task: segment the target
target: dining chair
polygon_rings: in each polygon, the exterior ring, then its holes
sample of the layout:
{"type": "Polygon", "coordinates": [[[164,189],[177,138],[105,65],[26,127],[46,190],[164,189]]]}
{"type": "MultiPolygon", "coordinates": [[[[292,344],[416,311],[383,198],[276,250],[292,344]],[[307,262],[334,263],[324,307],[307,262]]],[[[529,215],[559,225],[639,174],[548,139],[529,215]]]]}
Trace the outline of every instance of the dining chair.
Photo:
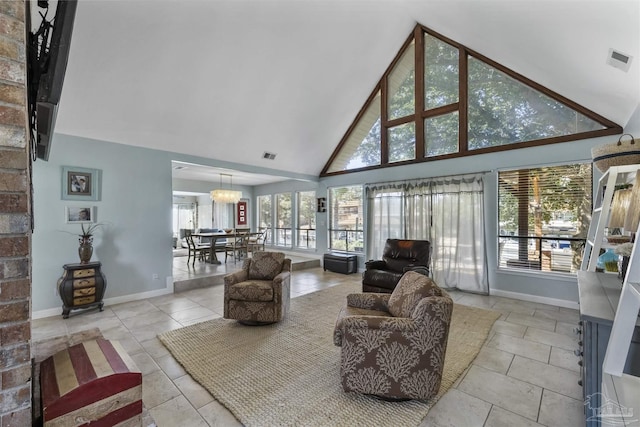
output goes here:
{"type": "Polygon", "coordinates": [[[252,253],[258,251],[265,251],[265,245],[267,229],[266,228],[259,233],[254,234],[253,236],[249,237],[247,244],[247,251],[252,253]]]}
{"type": "Polygon", "coordinates": [[[195,241],[191,230],[185,231],[185,239],[187,243],[188,249],[188,258],[187,263],[188,265],[192,255],[193,255],[193,260],[192,265],[195,265],[195,261],[199,254],[200,260],[205,261],[206,257],[210,250],[210,244],[203,244],[195,241]]]}
{"type": "Polygon", "coordinates": [[[247,245],[249,234],[236,234],[236,237],[227,239],[227,244],[225,247],[225,264],[230,253],[234,260],[234,263],[243,256],[247,254],[247,245]]]}

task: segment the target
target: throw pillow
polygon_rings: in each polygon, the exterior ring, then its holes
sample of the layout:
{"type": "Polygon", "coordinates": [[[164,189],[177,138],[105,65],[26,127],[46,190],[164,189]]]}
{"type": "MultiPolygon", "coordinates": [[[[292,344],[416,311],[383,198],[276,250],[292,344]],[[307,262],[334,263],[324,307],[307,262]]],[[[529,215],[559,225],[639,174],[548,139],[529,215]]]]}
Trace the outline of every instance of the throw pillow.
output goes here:
{"type": "Polygon", "coordinates": [[[431,296],[441,296],[441,289],[428,277],[414,271],[408,271],[402,277],[389,298],[388,307],[389,312],[395,317],[411,317],[413,311],[421,299],[431,296]]]}
{"type": "Polygon", "coordinates": [[[252,257],[249,268],[248,275],[248,279],[259,280],[272,280],[281,272],[283,263],[285,258],[285,254],[281,252],[258,251],[252,253],[252,257]]]}

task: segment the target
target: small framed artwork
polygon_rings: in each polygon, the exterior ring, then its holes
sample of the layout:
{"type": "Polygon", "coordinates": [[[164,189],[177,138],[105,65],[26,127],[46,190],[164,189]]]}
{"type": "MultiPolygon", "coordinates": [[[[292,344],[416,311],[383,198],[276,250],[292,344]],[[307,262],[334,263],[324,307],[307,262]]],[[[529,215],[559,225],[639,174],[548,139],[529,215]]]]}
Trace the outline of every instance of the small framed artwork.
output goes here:
{"type": "Polygon", "coordinates": [[[248,204],[246,200],[240,200],[237,204],[237,214],[236,219],[237,217],[236,227],[246,227],[248,224],[248,204]]]}
{"type": "Polygon", "coordinates": [[[65,206],[65,219],[66,223],[96,223],[96,212],[97,208],[94,206],[65,206]]]}
{"type": "Polygon", "coordinates": [[[321,213],[326,212],[326,198],[322,197],[317,199],[317,212],[321,213]]]}
{"type": "Polygon", "coordinates": [[[94,201],[100,201],[101,177],[101,170],[69,166],[62,166],[62,200],[94,201]]]}

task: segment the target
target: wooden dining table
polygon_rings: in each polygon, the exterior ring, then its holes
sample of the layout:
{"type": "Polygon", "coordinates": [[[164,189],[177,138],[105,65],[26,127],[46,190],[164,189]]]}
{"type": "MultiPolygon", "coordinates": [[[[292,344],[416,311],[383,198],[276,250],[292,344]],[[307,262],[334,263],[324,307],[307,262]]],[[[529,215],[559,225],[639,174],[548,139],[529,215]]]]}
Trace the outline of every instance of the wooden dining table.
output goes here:
{"type": "Polygon", "coordinates": [[[215,264],[221,264],[221,260],[218,260],[216,253],[216,244],[217,240],[232,238],[250,237],[255,236],[261,234],[260,232],[250,232],[246,233],[192,233],[192,236],[203,238],[211,238],[210,248],[209,249],[210,256],[209,257],[209,262],[215,264]]]}

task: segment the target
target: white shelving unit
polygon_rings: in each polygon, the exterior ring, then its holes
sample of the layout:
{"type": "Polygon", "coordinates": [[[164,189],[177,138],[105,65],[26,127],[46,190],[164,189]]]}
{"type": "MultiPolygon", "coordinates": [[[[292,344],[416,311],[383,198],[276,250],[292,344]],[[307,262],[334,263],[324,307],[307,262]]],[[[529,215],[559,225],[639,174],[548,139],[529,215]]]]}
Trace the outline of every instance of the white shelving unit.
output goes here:
{"type": "Polygon", "coordinates": [[[640,396],[639,357],[640,352],[638,340],[640,324],[638,313],[640,306],[640,259],[640,249],[636,238],[627,269],[625,280],[622,285],[616,275],[595,272],[600,249],[614,247],[606,239],[605,231],[608,227],[613,199],[616,186],[633,183],[640,168],[639,164],[612,167],[600,177],[594,197],[592,219],[588,232],[581,268],[577,275],[580,300],[580,346],[575,353],[580,356],[581,380],[585,402],[586,426],[598,427],[614,420],[620,426],[635,425],[640,411],[640,396]]]}
{"type": "MultiPolygon", "coordinates": [[[[640,323],[638,316],[640,309],[640,249],[637,244],[640,236],[637,232],[630,258],[617,307],[602,366],[602,393],[609,401],[600,403],[601,421],[615,421],[617,425],[626,426],[637,425],[640,413],[640,377],[631,373],[625,372],[625,366],[629,365],[628,359],[633,340],[634,332],[640,323]]],[[[620,166],[616,169],[624,168],[624,172],[613,171],[607,179],[608,184],[619,172],[628,175],[624,181],[628,182],[629,175],[635,170],[640,169],[640,164],[631,166],[620,166]]],[[[602,241],[603,236],[598,240],[598,233],[601,227],[597,226],[592,255],[600,253],[596,248],[597,243],[602,241]]],[[[590,256],[589,267],[591,267],[592,260],[598,256],[590,256]]],[[[604,192],[606,203],[607,188],[604,192]]],[[[601,212],[605,212],[604,205],[601,212]]]]}
{"type": "MultiPolygon", "coordinates": [[[[631,281],[640,279],[640,250],[637,245],[634,245],[627,276],[623,285],[603,363],[602,382],[601,388],[603,393],[614,405],[608,404],[608,413],[601,414],[606,417],[614,417],[618,425],[625,426],[637,425],[638,419],[638,408],[640,408],[640,377],[624,372],[625,366],[627,362],[634,332],[638,323],[638,315],[640,311],[640,284],[631,281]]],[[[600,402],[602,408],[604,402],[600,402]]]]}
{"type": "Polygon", "coordinates": [[[605,240],[605,230],[608,226],[611,210],[611,206],[616,185],[626,184],[632,182],[637,172],[640,168],[639,164],[634,165],[614,166],[604,173],[600,179],[593,203],[593,207],[592,217],[588,232],[581,266],[581,270],[590,271],[595,271],[600,249],[608,246],[605,240]]]}

